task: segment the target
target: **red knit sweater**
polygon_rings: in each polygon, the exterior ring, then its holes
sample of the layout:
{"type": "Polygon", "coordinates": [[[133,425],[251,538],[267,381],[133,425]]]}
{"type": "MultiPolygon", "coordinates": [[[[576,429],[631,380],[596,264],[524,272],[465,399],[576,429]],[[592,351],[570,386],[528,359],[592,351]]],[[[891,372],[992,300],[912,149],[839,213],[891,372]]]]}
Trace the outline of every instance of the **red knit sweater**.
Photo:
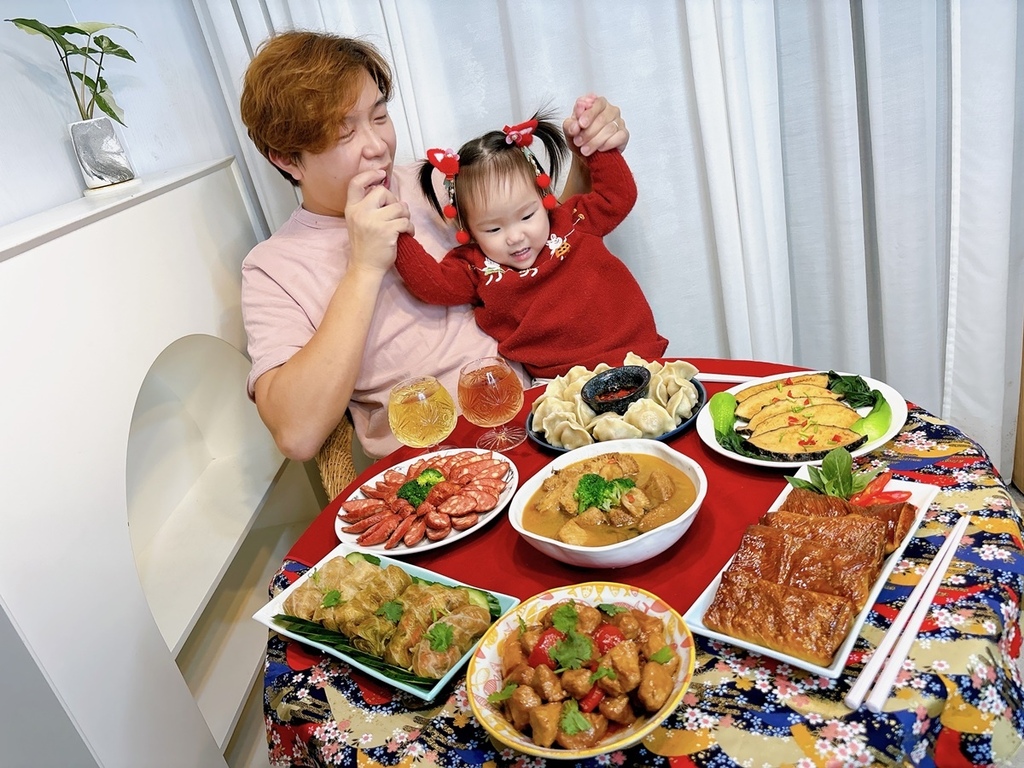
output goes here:
{"type": "Polygon", "coordinates": [[[458,247],[437,263],[410,235],[399,236],[396,266],[412,294],[424,302],[441,305],[473,304],[478,325],[499,342],[498,350],[509,359],[522,363],[531,376],[549,378],[563,374],[576,364],[591,368],[602,362],[618,366],[629,351],[649,360],[662,356],[669,342],[657,332],[652,310],[628,268],[605,247],[602,238],[623,220],[635,203],[637,193],[634,179],[619,150],[594,153],[588,160],[593,191],[573,197],[550,212],[552,244],[560,247],[544,249],[530,269],[520,271],[487,261],[476,243],[458,247]]]}

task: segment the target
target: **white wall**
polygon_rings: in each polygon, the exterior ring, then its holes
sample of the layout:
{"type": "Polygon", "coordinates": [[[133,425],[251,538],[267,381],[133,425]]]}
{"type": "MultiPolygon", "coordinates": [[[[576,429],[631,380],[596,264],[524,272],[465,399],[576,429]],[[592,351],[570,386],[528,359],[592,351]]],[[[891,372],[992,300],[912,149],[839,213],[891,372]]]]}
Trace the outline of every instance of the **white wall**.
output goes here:
{"type": "MultiPolygon", "coordinates": [[[[0,18],[29,17],[53,26],[79,21],[97,21],[121,24],[134,30],[138,39],[118,29],[108,35],[135,56],[136,63],[113,58],[105,68],[105,78],[124,112],[127,127],[120,128],[138,177],[241,153],[191,0],[0,0],[0,18]]],[[[0,186],[0,226],[80,198],[84,184],[70,145],[67,124],[80,118],[52,43],[45,37],[27,34],[8,22],[0,22],[0,166],[3,182],[0,186]]],[[[243,162],[239,165],[249,194],[250,188],[243,162]]]]}

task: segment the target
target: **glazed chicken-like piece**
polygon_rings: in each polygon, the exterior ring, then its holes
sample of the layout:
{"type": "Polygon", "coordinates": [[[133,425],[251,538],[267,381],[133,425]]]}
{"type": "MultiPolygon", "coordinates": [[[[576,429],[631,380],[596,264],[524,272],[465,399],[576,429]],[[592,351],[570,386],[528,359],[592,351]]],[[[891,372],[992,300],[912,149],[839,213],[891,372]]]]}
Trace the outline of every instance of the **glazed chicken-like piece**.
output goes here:
{"type": "Polygon", "coordinates": [[[638,643],[642,647],[648,647],[652,648],[651,652],[644,655],[648,658],[664,644],[664,628],[662,622],[658,619],[642,612],[633,610],[631,614],[637,621],[640,629],[636,638],[638,643]]]}
{"type": "Polygon", "coordinates": [[[530,724],[530,714],[533,709],[543,704],[542,698],[530,687],[520,684],[508,700],[508,715],[510,720],[516,728],[521,730],[530,724]]]}
{"type": "Polygon", "coordinates": [[[614,615],[609,618],[609,622],[619,628],[623,633],[626,639],[631,640],[639,636],[642,628],[639,622],[632,612],[622,612],[614,615]]]}
{"type": "Polygon", "coordinates": [[[505,684],[512,683],[525,686],[532,686],[536,672],[535,668],[524,662],[511,670],[504,676],[503,680],[505,684]]]}
{"type": "Polygon", "coordinates": [[[502,648],[502,673],[503,677],[507,676],[510,671],[518,667],[526,662],[527,656],[520,642],[510,635],[506,640],[502,648]]]}
{"type": "Polygon", "coordinates": [[[638,648],[635,642],[627,640],[618,644],[600,659],[599,664],[613,670],[614,676],[603,677],[596,682],[605,692],[614,696],[627,693],[638,687],[641,677],[640,658],[638,648]]]}
{"type": "Polygon", "coordinates": [[[643,668],[637,694],[638,699],[648,712],[654,712],[662,707],[673,689],[673,677],[667,665],[656,662],[647,662],[643,668]]]}
{"type": "Polygon", "coordinates": [[[528,628],[519,634],[519,642],[525,655],[529,656],[539,639],[542,629],[537,627],[532,628],[528,628]]]}
{"type": "Polygon", "coordinates": [[[620,695],[618,696],[606,696],[599,705],[598,709],[605,717],[614,722],[627,725],[637,719],[627,695],[620,695]]]}
{"type": "Polygon", "coordinates": [[[533,688],[542,699],[547,702],[558,702],[564,700],[568,695],[565,691],[557,674],[544,664],[536,667],[533,680],[531,684],[533,688]]]}
{"type": "Polygon", "coordinates": [[[592,671],[586,667],[576,670],[568,670],[563,673],[561,678],[562,686],[569,695],[576,699],[582,699],[590,691],[593,686],[591,679],[592,671]]]}
{"type": "Polygon", "coordinates": [[[581,750],[591,748],[604,737],[608,729],[608,720],[598,712],[583,713],[583,717],[590,723],[590,728],[570,735],[559,728],[556,738],[559,745],[568,750],[581,750]]]}
{"type": "Polygon", "coordinates": [[[533,742],[541,747],[550,747],[555,741],[558,734],[559,722],[561,716],[562,706],[560,702],[553,702],[533,707],[529,713],[529,719],[533,742]]]}
{"type": "Polygon", "coordinates": [[[620,500],[620,505],[635,518],[642,518],[653,506],[650,500],[644,492],[638,488],[634,488],[623,494],[620,500]]]}
{"type": "Polygon", "coordinates": [[[574,606],[577,615],[576,630],[581,633],[589,634],[595,630],[604,620],[600,611],[595,607],[572,601],[564,601],[552,605],[544,614],[542,618],[542,624],[545,628],[553,625],[553,616],[562,607],[570,604],[574,606]]]}

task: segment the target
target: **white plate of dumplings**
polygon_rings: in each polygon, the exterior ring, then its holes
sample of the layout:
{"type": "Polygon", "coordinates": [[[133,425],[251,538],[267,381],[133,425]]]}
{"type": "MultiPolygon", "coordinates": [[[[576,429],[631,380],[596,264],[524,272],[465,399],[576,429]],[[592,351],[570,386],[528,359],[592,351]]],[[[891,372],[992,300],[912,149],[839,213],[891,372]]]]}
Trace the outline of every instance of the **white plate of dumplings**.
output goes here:
{"type": "Polygon", "coordinates": [[[664,363],[647,361],[630,352],[623,365],[642,365],[652,373],[648,396],[632,404],[623,416],[612,413],[596,414],[582,399],[580,392],[584,384],[595,375],[613,366],[601,363],[593,371],[579,365],[547,384],[544,391],[533,404],[526,422],[527,435],[535,442],[544,447],[563,452],[595,443],[618,439],[648,438],[663,441],[670,440],[694,424],[698,413],[707,401],[707,392],[696,378],[697,368],[685,360],[677,360],[664,363]]]}

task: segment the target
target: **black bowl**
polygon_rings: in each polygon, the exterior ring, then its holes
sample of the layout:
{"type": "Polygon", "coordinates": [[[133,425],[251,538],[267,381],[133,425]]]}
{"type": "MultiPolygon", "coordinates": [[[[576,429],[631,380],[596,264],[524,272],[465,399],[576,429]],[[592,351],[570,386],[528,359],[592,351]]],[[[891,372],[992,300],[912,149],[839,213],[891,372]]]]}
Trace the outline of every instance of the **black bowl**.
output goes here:
{"type": "Polygon", "coordinates": [[[623,415],[631,404],[647,396],[651,375],[650,371],[642,366],[623,366],[608,370],[596,375],[585,383],[581,391],[581,396],[585,403],[597,413],[613,412],[623,415]]]}

